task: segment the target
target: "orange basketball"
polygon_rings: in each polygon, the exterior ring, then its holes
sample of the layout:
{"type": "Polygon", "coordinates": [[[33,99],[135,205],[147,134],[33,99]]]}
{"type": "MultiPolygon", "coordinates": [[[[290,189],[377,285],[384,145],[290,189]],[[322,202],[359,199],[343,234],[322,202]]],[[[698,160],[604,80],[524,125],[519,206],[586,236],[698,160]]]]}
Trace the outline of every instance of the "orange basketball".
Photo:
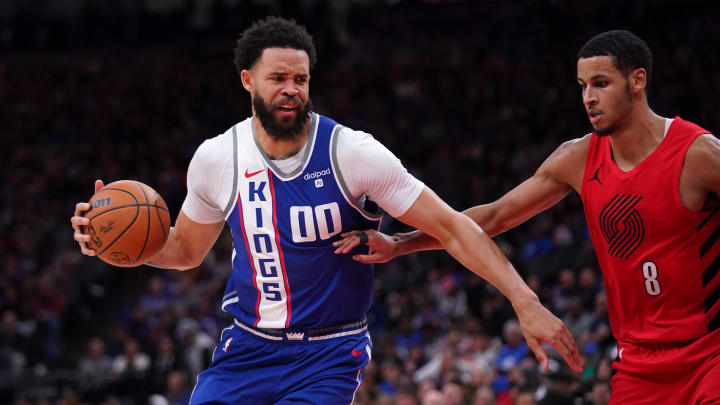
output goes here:
{"type": "Polygon", "coordinates": [[[150,187],[140,182],[129,180],[121,180],[106,185],[94,194],[89,201],[92,208],[83,215],[91,220],[83,231],[91,236],[88,246],[95,251],[100,259],[112,265],[123,267],[134,267],[144,264],[163,247],[169,235],[170,217],[167,206],[161,196],[150,187]]]}

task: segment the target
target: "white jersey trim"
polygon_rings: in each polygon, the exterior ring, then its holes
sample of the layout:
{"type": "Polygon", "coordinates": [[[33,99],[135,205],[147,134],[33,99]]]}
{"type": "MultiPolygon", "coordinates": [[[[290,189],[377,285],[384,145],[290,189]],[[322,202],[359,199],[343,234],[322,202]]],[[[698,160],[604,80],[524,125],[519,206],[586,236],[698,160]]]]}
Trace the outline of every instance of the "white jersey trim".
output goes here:
{"type": "Polygon", "coordinates": [[[238,181],[238,145],[237,134],[236,130],[237,124],[232,127],[233,155],[233,180],[232,191],[229,197],[229,200],[224,210],[223,215],[226,221],[230,215],[235,205],[237,193],[238,181]]]}

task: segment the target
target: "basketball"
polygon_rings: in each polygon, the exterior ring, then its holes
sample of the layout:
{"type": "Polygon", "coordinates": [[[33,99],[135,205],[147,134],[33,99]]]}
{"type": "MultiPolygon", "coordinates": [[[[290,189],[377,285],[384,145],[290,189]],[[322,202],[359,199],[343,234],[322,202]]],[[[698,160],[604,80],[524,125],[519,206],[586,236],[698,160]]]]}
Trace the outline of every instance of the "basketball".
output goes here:
{"type": "Polygon", "coordinates": [[[129,180],[121,180],[106,185],[96,192],[89,201],[91,208],[83,215],[91,221],[83,231],[91,236],[88,246],[95,251],[100,259],[112,265],[122,267],[134,267],[144,264],[163,247],[169,235],[170,217],[168,209],[163,199],[154,189],[140,182],[129,180]]]}

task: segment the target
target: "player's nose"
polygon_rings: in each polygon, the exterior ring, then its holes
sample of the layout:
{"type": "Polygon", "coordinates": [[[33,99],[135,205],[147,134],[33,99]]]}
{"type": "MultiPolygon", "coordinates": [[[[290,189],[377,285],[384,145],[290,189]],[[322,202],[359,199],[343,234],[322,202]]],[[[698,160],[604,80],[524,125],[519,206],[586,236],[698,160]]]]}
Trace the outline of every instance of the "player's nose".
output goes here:
{"type": "Polygon", "coordinates": [[[582,95],[583,103],[585,106],[589,106],[597,104],[597,95],[595,91],[588,87],[583,91],[582,95]]]}
{"type": "Polygon", "coordinates": [[[286,84],[283,89],[283,93],[287,96],[290,97],[294,97],[299,94],[299,90],[295,84],[291,82],[286,84]]]}

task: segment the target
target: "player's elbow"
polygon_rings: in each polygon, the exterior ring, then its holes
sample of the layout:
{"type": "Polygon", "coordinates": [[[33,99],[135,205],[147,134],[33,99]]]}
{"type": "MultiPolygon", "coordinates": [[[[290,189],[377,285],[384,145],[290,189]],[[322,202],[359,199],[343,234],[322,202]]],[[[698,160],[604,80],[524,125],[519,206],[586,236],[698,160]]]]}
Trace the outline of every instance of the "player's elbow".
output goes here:
{"type": "Polygon", "coordinates": [[[199,267],[203,262],[206,256],[206,252],[201,252],[190,248],[186,249],[182,249],[184,253],[181,262],[177,268],[177,269],[182,271],[189,270],[199,267]]]}
{"type": "Polygon", "coordinates": [[[163,257],[158,261],[168,264],[168,267],[182,271],[193,269],[199,267],[204,260],[208,252],[202,249],[195,243],[182,235],[173,228],[170,233],[170,237],[161,253],[163,257]]]}

